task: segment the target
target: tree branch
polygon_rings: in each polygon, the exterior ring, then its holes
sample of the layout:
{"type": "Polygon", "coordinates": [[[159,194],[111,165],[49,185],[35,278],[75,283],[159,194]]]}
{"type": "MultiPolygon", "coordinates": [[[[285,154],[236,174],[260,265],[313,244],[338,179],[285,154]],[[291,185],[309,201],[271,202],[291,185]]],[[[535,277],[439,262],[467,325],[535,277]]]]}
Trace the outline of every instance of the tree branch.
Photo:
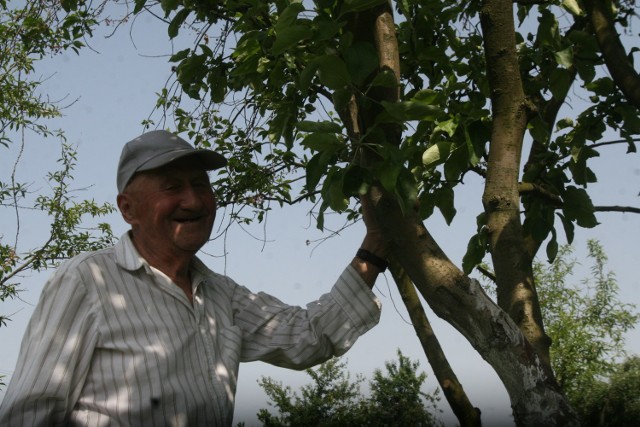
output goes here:
{"type": "Polygon", "coordinates": [[[617,212],[628,213],[626,212],[640,214],[640,208],[625,206],[597,206],[593,208],[597,212],[617,212]]]}
{"type": "Polygon", "coordinates": [[[600,0],[585,0],[583,3],[593,26],[595,35],[607,67],[614,81],[630,103],[640,109],[640,75],[635,71],[616,30],[613,18],[611,12],[611,2],[600,0]]]}
{"type": "Polygon", "coordinates": [[[530,183],[526,182],[522,182],[518,184],[518,190],[521,195],[527,193],[534,193],[541,196],[550,202],[555,206],[562,206],[563,202],[559,195],[553,193],[546,189],[542,186],[538,184],[530,183]]]}
{"type": "Polygon", "coordinates": [[[481,426],[480,411],[471,404],[463,388],[448,361],[432,328],[413,284],[400,264],[392,258],[389,267],[411,319],[413,325],[423,349],[448,402],[462,427],[481,426]]]}

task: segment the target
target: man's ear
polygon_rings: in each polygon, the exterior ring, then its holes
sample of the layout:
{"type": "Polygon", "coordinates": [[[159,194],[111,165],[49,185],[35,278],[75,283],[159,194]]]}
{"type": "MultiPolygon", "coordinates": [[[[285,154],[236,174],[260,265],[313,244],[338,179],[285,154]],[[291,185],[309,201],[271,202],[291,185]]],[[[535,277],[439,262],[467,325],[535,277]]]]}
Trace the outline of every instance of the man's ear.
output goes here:
{"type": "Polygon", "coordinates": [[[129,195],[125,193],[122,193],[117,195],[117,204],[123,218],[128,224],[132,224],[134,217],[134,211],[132,202],[129,195]]]}

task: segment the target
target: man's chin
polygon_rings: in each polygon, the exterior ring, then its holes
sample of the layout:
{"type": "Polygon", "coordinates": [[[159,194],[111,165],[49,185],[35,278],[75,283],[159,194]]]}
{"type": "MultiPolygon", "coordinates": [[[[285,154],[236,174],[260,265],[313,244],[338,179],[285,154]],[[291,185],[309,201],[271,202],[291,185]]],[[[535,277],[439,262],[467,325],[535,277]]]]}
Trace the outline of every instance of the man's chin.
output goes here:
{"type": "Polygon", "coordinates": [[[198,237],[189,238],[183,237],[178,237],[175,241],[176,245],[181,249],[186,252],[190,252],[195,254],[197,252],[208,242],[208,238],[198,237]]]}

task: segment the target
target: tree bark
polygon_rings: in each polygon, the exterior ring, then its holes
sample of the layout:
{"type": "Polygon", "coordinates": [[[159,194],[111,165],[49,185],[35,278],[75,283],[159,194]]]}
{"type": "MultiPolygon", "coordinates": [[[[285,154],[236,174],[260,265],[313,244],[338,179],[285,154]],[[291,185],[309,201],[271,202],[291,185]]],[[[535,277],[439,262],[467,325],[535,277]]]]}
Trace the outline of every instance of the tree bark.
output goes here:
{"type": "Polygon", "coordinates": [[[607,67],[614,81],[623,93],[629,102],[640,109],[640,76],[635,70],[632,63],[627,55],[624,47],[615,28],[613,17],[611,15],[611,2],[607,0],[584,0],[583,2],[588,16],[593,26],[595,35],[607,67]]]}
{"type": "Polygon", "coordinates": [[[493,112],[493,123],[483,202],[486,213],[490,250],[496,276],[498,303],[518,325],[541,358],[542,363],[551,371],[549,351],[550,340],[544,331],[541,311],[533,279],[532,260],[524,239],[520,215],[520,201],[518,189],[518,182],[522,145],[530,108],[522,87],[515,44],[515,31],[512,2],[508,0],[486,0],[481,11],[481,21],[493,112]]]}
{"type": "Polygon", "coordinates": [[[423,349],[447,400],[462,427],[478,427],[482,425],[480,410],[472,405],[458,379],[450,365],[430,324],[413,284],[398,262],[391,259],[390,270],[397,285],[401,296],[409,314],[410,318],[423,349]]]}
{"type": "MultiPolygon", "coordinates": [[[[577,426],[576,416],[556,382],[547,362],[542,359],[509,315],[492,301],[484,292],[478,282],[469,278],[449,260],[428,232],[415,211],[403,211],[394,196],[386,193],[378,186],[373,186],[369,194],[376,219],[389,243],[391,255],[397,260],[435,313],[456,328],[494,369],[501,379],[510,397],[516,423],[521,426],[577,426]]],[[[349,28],[358,35],[375,34],[374,42],[380,58],[380,68],[393,71],[399,82],[400,74],[398,49],[390,4],[355,15],[349,28]]],[[[353,96],[347,112],[340,112],[347,128],[356,145],[360,144],[359,136],[366,134],[370,126],[374,126],[380,100],[398,101],[398,90],[384,90],[376,93],[369,92],[374,102],[367,103],[375,108],[364,109],[353,96]]],[[[400,136],[395,127],[384,132],[387,142],[399,143],[400,136]]],[[[517,204],[508,209],[509,216],[518,210],[517,204]]],[[[500,250],[505,250],[504,240],[498,240],[500,250]]],[[[496,219],[502,220],[502,211],[497,211],[496,219]]],[[[509,2],[507,9],[510,14],[513,8],[509,2]]],[[[369,150],[362,150],[365,156],[371,154],[369,150]]],[[[530,294],[523,301],[530,302],[530,294]]],[[[515,153],[515,159],[519,160],[519,153],[515,153]]],[[[517,179],[515,193],[517,199],[517,179]]]]}
{"type": "Polygon", "coordinates": [[[376,218],[383,221],[385,235],[390,236],[392,256],[399,260],[406,272],[435,313],[455,327],[493,368],[500,378],[509,394],[515,420],[518,426],[567,426],[578,425],[576,416],[547,366],[542,361],[513,320],[486,295],[477,281],[468,278],[448,259],[431,236],[415,213],[403,213],[395,200],[383,196],[375,206],[376,218]]]}

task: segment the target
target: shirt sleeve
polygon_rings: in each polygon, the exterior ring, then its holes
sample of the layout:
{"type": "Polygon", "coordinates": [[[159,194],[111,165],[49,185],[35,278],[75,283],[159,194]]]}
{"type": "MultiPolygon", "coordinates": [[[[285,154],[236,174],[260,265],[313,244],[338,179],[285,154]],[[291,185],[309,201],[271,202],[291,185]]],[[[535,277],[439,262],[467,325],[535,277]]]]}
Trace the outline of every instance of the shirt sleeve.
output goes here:
{"type": "Polygon", "coordinates": [[[64,425],[68,416],[78,397],[89,367],[93,348],[97,339],[93,326],[95,317],[92,313],[86,288],[82,284],[77,272],[70,272],[68,268],[61,267],[46,284],[26,330],[21,346],[17,364],[0,409],[0,426],[22,426],[64,425]]]}
{"type": "Polygon", "coordinates": [[[242,329],[243,337],[241,357],[242,362],[259,360],[279,366],[294,369],[304,369],[345,353],[359,337],[378,323],[380,316],[380,304],[375,295],[350,265],[344,271],[330,292],[322,296],[318,300],[308,304],[305,308],[287,305],[274,297],[263,293],[253,294],[241,287],[234,297],[234,303],[240,301],[241,310],[236,311],[233,322],[242,329]]]}

